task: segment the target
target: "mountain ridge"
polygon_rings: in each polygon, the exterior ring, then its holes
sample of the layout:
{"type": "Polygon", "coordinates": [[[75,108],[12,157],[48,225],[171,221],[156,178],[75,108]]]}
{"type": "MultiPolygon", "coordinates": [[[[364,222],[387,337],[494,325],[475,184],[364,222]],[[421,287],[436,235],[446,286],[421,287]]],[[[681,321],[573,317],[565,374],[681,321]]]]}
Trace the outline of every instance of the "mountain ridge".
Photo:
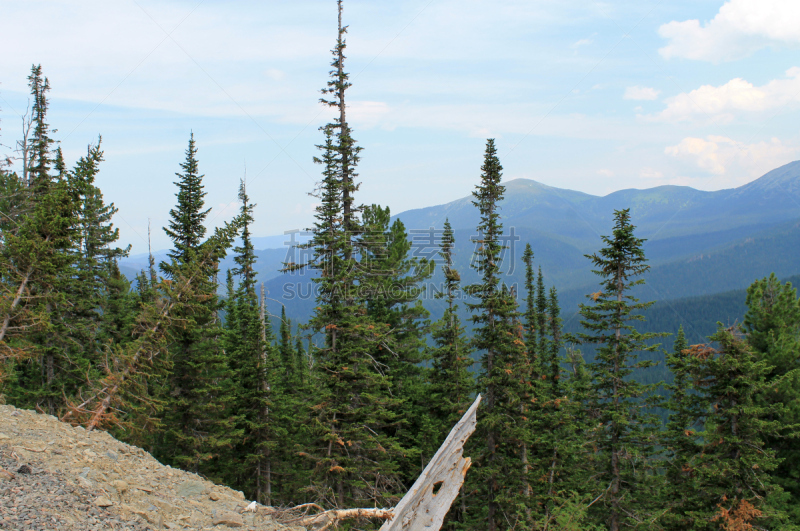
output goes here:
{"type": "MultiPolygon", "coordinates": [[[[795,161],[775,169],[755,180],[739,187],[713,191],[703,191],[686,186],[666,185],[642,189],[631,188],[615,191],[603,196],[549,186],[530,179],[516,179],[505,182],[506,196],[500,206],[501,218],[506,228],[525,226],[553,233],[581,248],[591,248],[597,235],[610,233],[614,209],[630,208],[633,222],[638,228],[639,236],[653,240],[738,228],[747,232],[761,229],[766,225],[800,217],[800,161],[795,161]]],[[[424,229],[431,227],[441,228],[447,217],[454,228],[476,227],[479,218],[468,196],[447,203],[398,213],[392,218],[402,220],[407,228],[424,229]]]]}
{"type": "MultiPolygon", "coordinates": [[[[740,187],[710,192],[683,186],[666,185],[647,189],[627,189],[600,196],[554,187],[523,178],[506,182],[506,198],[501,205],[501,214],[507,233],[513,228],[518,240],[509,254],[515,261],[506,281],[521,282],[521,254],[526,243],[532,243],[537,265],[542,265],[547,284],[558,287],[567,312],[579,302],[595,281],[590,264],[584,257],[602,247],[601,235],[611,234],[613,210],[630,207],[637,236],[647,239],[643,247],[653,269],[647,279],[650,288],[640,295],[649,300],[665,300],[743,288],[753,280],[773,272],[785,276],[800,273],[800,160],[775,169],[756,180],[740,187]]],[[[461,272],[465,284],[474,281],[469,265],[474,245],[472,241],[479,214],[468,196],[448,203],[402,212],[392,217],[403,221],[412,241],[412,250],[419,250],[415,238],[421,237],[431,247],[430,227],[434,227],[434,238],[448,217],[456,233],[456,266],[461,272]]],[[[277,272],[291,251],[288,247],[257,250],[258,281],[265,282],[273,300],[286,305],[289,318],[305,320],[313,309],[312,275],[286,276],[277,272]]],[[[146,265],[146,255],[123,261],[124,271],[129,277],[146,265]]],[[[220,264],[221,272],[233,266],[232,252],[220,264]]],[[[257,240],[267,242],[288,241],[290,236],[274,236],[257,240]]],[[[428,255],[435,255],[437,248],[426,249],[428,255]]],[[[434,300],[425,304],[435,307],[434,300]]]]}

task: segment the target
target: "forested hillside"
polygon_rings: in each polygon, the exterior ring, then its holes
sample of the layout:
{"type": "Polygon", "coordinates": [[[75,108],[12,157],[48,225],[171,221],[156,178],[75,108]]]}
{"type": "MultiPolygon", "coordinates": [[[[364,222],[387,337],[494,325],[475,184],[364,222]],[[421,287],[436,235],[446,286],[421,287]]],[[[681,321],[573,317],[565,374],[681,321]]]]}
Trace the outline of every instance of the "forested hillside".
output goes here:
{"type": "MultiPolygon", "coordinates": [[[[703,251],[686,255],[680,238],[655,241],[652,246],[660,245],[673,256],[670,260],[651,267],[645,285],[634,289],[640,298],[662,302],[695,296],[716,294],[747,287],[755,280],[773,272],[782,278],[796,274],[800,266],[800,228],[795,220],[763,229],[728,243],[718,243],[715,233],[702,236],[699,246],[703,251]],[[669,247],[675,247],[680,250],[674,253],[669,247]]],[[[524,281],[524,271],[520,264],[522,250],[527,243],[535,250],[537,267],[541,265],[545,281],[559,289],[561,303],[565,313],[573,313],[593,287],[594,282],[590,264],[581,250],[563,241],[527,228],[515,228],[514,235],[519,238],[512,249],[507,249],[502,266],[506,284],[521,286],[524,281]]],[[[265,283],[267,293],[286,307],[287,315],[297,321],[307,321],[314,307],[312,274],[283,275],[274,272],[265,283]]],[[[470,283],[478,280],[470,265],[475,253],[474,230],[454,230],[456,241],[453,252],[454,263],[463,273],[464,282],[470,283]]],[[[445,278],[441,271],[436,271],[424,287],[423,304],[435,319],[440,317],[444,307],[432,296],[440,289],[445,278]]],[[[412,255],[428,256],[436,250],[429,242],[441,237],[441,232],[422,231],[410,234],[412,255]]],[[[299,254],[283,249],[274,249],[271,260],[278,261],[299,254]]],[[[649,258],[649,241],[642,246],[649,258]]],[[[687,246],[692,246],[691,237],[687,236],[687,246]]]]}
{"type": "MultiPolygon", "coordinates": [[[[68,161],[49,120],[51,84],[38,64],[30,72],[31,117],[18,156],[0,167],[0,399],[16,407],[34,409],[147,449],[161,462],[230,486],[266,506],[313,504],[322,508],[393,506],[407,490],[478,392],[484,396],[475,433],[465,450],[474,463],[444,525],[449,530],[693,530],[800,529],[800,301],[795,287],[800,260],[800,162],[791,163],[737,189],[703,193],[683,186],[620,191],[602,198],[519,180],[505,183],[496,139],[487,139],[470,198],[393,217],[387,206],[361,203],[360,161],[366,156],[348,119],[347,33],[340,0],[337,36],[321,103],[334,113],[318,133],[316,202],[307,233],[294,250],[256,251],[255,204],[277,199],[250,196],[245,178],[238,185],[238,210],[230,221],[214,224],[203,174],[203,153],[191,132],[174,177],[175,201],[162,230],[172,243],[170,250],[124,261],[130,249],[119,247],[115,204],[106,202],[96,180],[105,160],[101,139],[91,139],[84,156],[68,161]],[[136,274],[126,279],[122,263],[136,274]]],[[[375,529],[379,523],[357,522],[347,529],[375,529]]]]}

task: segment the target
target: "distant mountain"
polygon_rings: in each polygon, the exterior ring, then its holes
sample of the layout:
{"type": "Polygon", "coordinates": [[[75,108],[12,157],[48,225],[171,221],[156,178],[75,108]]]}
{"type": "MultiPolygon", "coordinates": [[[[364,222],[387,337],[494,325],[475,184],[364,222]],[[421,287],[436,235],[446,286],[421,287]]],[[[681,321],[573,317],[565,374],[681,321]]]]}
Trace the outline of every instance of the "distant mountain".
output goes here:
{"type": "MultiPolygon", "coordinates": [[[[631,189],[618,191],[602,197],[548,186],[528,179],[517,179],[505,183],[506,193],[500,211],[504,227],[529,228],[569,243],[584,251],[596,249],[600,235],[610,233],[614,210],[629,208],[639,236],[647,239],[654,252],[647,253],[653,261],[669,260],[740,239],[777,223],[800,218],[800,161],[795,161],[772,171],[752,182],[739,188],[708,192],[681,186],[662,186],[643,190],[631,189]],[[683,246],[676,243],[680,237],[684,242],[683,246]]],[[[470,196],[446,204],[403,212],[396,216],[410,229],[441,228],[447,217],[455,229],[473,229],[477,226],[478,214],[470,196]]]]}
{"type": "MultiPolygon", "coordinates": [[[[646,283],[634,293],[645,301],[666,301],[695,296],[708,295],[748,287],[754,280],[767,276],[773,272],[781,278],[800,273],[800,218],[695,255],[653,265],[645,277],[646,283]]],[[[523,228],[517,233],[521,238],[513,257],[508,251],[501,268],[506,284],[518,286],[517,293],[523,293],[524,267],[521,261],[522,246],[527,242],[533,246],[535,267],[541,266],[547,284],[557,286],[563,314],[573,313],[588,294],[597,291],[598,277],[591,272],[591,264],[577,248],[559,240],[523,228]]],[[[275,303],[286,304],[289,317],[306,319],[315,307],[310,274],[292,275],[282,275],[271,279],[265,283],[275,303]]],[[[470,230],[455,231],[456,244],[455,267],[461,272],[462,286],[479,281],[477,274],[469,266],[474,244],[468,241],[470,230]]],[[[429,291],[425,305],[437,319],[442,310],[432,296],[434,290],[441,287],[443,280],[439,269],[428,283],[429,291]]]]}
{"type": "MultiPolygon", "coordinates": [[[[640,295],[643,299],[661,301],[744,288],[754,280],[775,271],[780,277],[800,273],[800,160],[781,167],[746,185],[733,189],[705,193],[688,187],[664,186],[642,190],[622,190],[602,197],[549,186],[530,180],[518,179],[505,183],[506,193],[500,211],[507,234],[513,229],[516,240],[504,258],[503,267],[507,284],[523,285],[522,251],[527,242],[533,246],[536,267],[541,266],[547,283],[558,287],[564,314],[572,313],[586,294],[596,290],[597,279],[584,255],[598,250],[602,246],[601,235],[611,234],[614,209],[630,208],[637,235],[647,239],[645,251],[652,267],[640,295]]],[[[455,230],[455,260],[465,285],[479,280],[469,266],[473,253],[478,214],[470,196],[445,204],[403,212],[396,215],[404,223],[412,241],[412,252],[420,256],[436,256],[435,238],[448,217],[455,230]],[[428,230],[435,227],[433,241],[428,230]]],[[[278,271],[288,259],[302,264],[303,259],[284,245],[292,236],[255,237],[256,246],[274,246],[257,251],[258,280],[266,284],[273,309],[285,303],[289,317],[305,321],[314,308],[313,272],[296,275],[282,275],[278,271]]],[[[147,265],[147,255],[138,255],[121,262],[125,273],[130,276],[147,265]]],[[[441,310],[432,298],[424,302],[436,318],[441,310]]],[[[230,254],[220,265],[221,272],[234,266],[230,254]]],[[[432,292],[442,281],[438,271],[429,284],[432,292]]],[[[158,263],[166,252],[160,251],[156,257],[158,263]]],[[[296,235],[301,242],[305,236],[296,235]]]]}

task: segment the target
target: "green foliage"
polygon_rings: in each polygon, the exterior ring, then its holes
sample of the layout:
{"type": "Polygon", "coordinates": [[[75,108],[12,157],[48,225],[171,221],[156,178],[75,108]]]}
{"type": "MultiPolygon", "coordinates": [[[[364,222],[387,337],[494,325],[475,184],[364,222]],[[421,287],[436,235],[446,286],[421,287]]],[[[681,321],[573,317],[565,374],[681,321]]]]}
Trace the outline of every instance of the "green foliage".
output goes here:
{"type": "MultiPolygon", "coordinates": [[[[434,344],[430,351],[432,366],[427,411],[423,411],[423,418],[429,419],[430,425],[427,430],[421,430],[424,438],[423,456],[429,456],[436,451],[452,428],[468,409],[471,403],[475,386],[474,378],[470,368],[472,364],[472,350],[457,312],[458,308],[456,301],[460,291],[460,275],[453,265],[454,236],[449,221],[445,221],[439,253],[443,261],[442,265],[445,281],[442,291],[436,294],[436,298],[445,300],[447,306],[441,319],[432,325],[431,336],[434,344]]],[[[464,505],[458,499],[444,524],[445,529],[455,529],[467,523],[464,505]]],[[[464,498],[463,492],[459,497],[464,498]]]]}
{"type": "Polygon", "coordinates": [[[314,412],[308,428],[310,443],[304,456],[312,463],[311,489],[316,500],[328,506],[338,506],[374,504],[388,505],[400,489],[397,459],[404,453],[391,433],[397,430],[402,399],[391,395],[392,381],[388,375],[389,367],[380,361],[395,343],[390,336],[389,325],[376,319],[367,305],[368,292],[357,289],[371,285],[358,258],[357,245],[369,252],[369,242],[357,237],[365,232],[352,196],[358,188],[355,180],[360,148],[356,146],[346,119],[345,93],[350,84],[344,68],[345,28],[341,23],[341,0],[339,6],[339,30],[330,79],[323,93],[333,95],[333,99],[321,101],[338,109],[339,114],[334,123],[324,126],[325,142],[317,147],[323,152],[315,161],[323,166],[323,179],[318,189],[319,205],[316,209],[312,238],[305,247],[313,249],[313,255],[307,264],[286,264],[287,271],[309,268],[320,272],[314,280],[318,287],[317,305],[308,325],[311,330],[324,333],[324,344],[315,349],[315,392],[309,405],[314,412]]]}
{"type": "Polygon", "coordinates": [[[239,189],[241,232],[241,245],[234,249],[237,268],[228,272],[224,343],[229,382],[223,393],[231,397],[225,415],[234,422],[227,434],[230,439],[229,447],[223,450],[219,473],[231,484],[236,486],[261,503],[271,505],[276,498],[276,478],[280,460],[276,459],[277,450],[284,439],[285,425],[278,413],[278,406],[281,402],[280,389],[276,384],[282,376],[282,365],[278,350],[274,345],[271,327],[267,326],[255,289],[255,276],[253,268],[255,259],[250,230],[253,220],[253,205],[247,196],[245,184],[242,180],[239,189]],[[238,287],[234,288],[233,274],[239,278],[238,287]]]}
{"type": "Polygon", "coordinates": [[[637,361],[636,351],[654,352],[659,346],[646,343],[660,334],[638,332],[631,323],[645,319],[640,313],[653,303],[641,303],[629,293],[632,287],[645,283],[640,276],[648,270],[642,246],[643,240],[635,237],[628,210],[615,211],[615,223],[612,236],[602,236],[605,247],[595,254],[587,256],[596,268],[594,272],[602,278],[599,291],[587,296],[593,304],[582,304],[580,311],[585,332],[578,334],[581,343],[599,345],[590,368],[593,379],[587,406],[594,410],[598,427],[590,433],[599,455],[596,480],[598,485],[609,486],[602,491],[601,501],[594,505],[601,518],[608,521],[609,530],[616,531],[622,526],[636,525],[645,519],[652,496],[648,489],[650,480],[645,475],[652,466],[650,459],[654,450],[654,419],[643,410],[656,387],[629,379],[634,370],[648,368],[653,363],[646,361],[637,361]]]}
{"type": "Polygon", "coordinates": [[[525,459],[525,450],[529,444],[525,408],[530,371],[516,300],[510,289],[500,279],[501,254],[504,248],[501,241],[502,231],[497,203],[503,198],[504,188],[500,183],[502,168],[497,157],[494,139],[487,141],[480,183],[473,192],[473,203],[480,211],[478,248],[474,266],[482,278],[482,283],[469,286],[469,294],[478,301],[466,304],[472,313],[471,321],[475,324],[473,346],[481,355],[481,370],[478,377],[478,390],[485,394],[484,404],[479,413],[479,423],[475,437],[484,440],[486,445],[475,458],[476,468],[474,476],[479,501],[473,502],[469,518],[473,521],[485,520],[492,531],[499,527],[524,525],[529,516],[525,497],[528,469],[525,459]]]}
{"type": "Polygon", "coordinates": [[[231,377],[221,340],[223,332],[218,315],[222,305],[217,295],[217,264],[229,247],[239,223],[217,232],[213,237],[203,241],[206,230],[202,223],[208,211],[204,209],[202,177],[198,172],[195,142],[191,135],[178,183],[177,206],[170,213],[172,220],[165,232],[173,240],[174,250],[170,255],[171,261],[162,263],[160,268],[168,277],[168,284],[187,286],[176,299],[168,292],[163,295],[172,306],[172,344],[169,354],[171,368],[165,396],[164,427],[157,450],[159,457],[176,466],[196,472],[214,474],[215,466],[213,460],[230,445],[234,423],[228,412],[233,398],[223,384],[231,377]]]}
{"type": "MultiPolygon", "coordinates": [[[[165,233],[172,239],[174,248],[168,255],[178,266],[191,262],[206,233],[206,229],[203,223],[210,209],[204,210],[204,198],[206,194],[203,189],[202,180],[204,176],[199,174],[198,162],[196,156],[197,152],[193,132],[190,137],[185,161],[180,164],[183,173],[175,173],[179,180],[174,183],[178,188],[176,207],[170,211],[170,217],[169,228],[164,229],[165,233]]],[[[173,271],[171,264],[162,262],[161,268],[167,275],[171,275],[173,271]]]]}
{"type": "Polygon", "coordinates": [[[397,219],[390,225],[390,210],[375,204],[362,209],[362,233],[358,239],[360,275],[358,281],[359,295],[365,299],[368,319],[389,331],[382,345],[377,345],[371,356],[385,372],[391,383],[389,394],[399,401],[394,412],[399,422],[387,429],[387,434],[405,449],[397,461],[404,485],[410,486],[438,447],[434,446],[436,437],[429,421],[429,387],[428,351],[425,347],[429,313],[418,299],[422,290],[420,284],[431,277],[433,262],[409,256],[411,245],[403,223],[397,219]]]}
{"type": "Polygon", "coordinates": [[[87,380],[94,381],[109,361],[104,355],[100,340],[105,292],[110,288],[113,260],[127,252],[113,247],[119,233],[111,226],[111,219],[116,210],[113,205],[105,205],[100,191],[94,183],[102,157],[100,142],[91,146],[71,171],[67,169],[60,148],[52,152],[53,141],[47,120],[49,81],[42,75],[41,66],[34,66],[28,79],[34,101],[31,138],[25,140],[26,148],[22,180],[11,174],[3,178],[4,206],[11,215],[5,220],[12,223],[3,234],[3,264],[7,267],[3,284],[10,298],[4,308],[3,341],[9,341],[18,330],[25,339],[10,348],[7,354],[17,360],[12,370],[15,383],[7,391],[17,404],[40,407],[52,414],[63,414],[70,397],[77,396],[87,380]]]}
{"type": "Polygon", "coordinates": [[[782,428],[777,434],[765,437],[767,447],[774,451],[778,460],[778,465],[773,475],[776,481],[788,495],[786,508],[795,524],[800,525],[800,451],[796,438],[789,437],[800,422],[800,345],[800,300],[795,289],[789,281],[782,285],[774,274],[755,282],[747,289],[747,312],[744,317],[743,328],[747,335],[747,342],[759,360],[763,360],[770,369],[766,377],[768,386],[760,397],[761,404],[770,409],[771,415],[776,415],[782,428]],[[780,414],[772,412],[776,405],[783,408],[780,414]]]}
{"type": "Polygon", "coordinates": [[[439,253],[443,260],[442,269],[446,278],[444,289],[436,294],[437,298],[445,300],[447,307],[442,318],[433,325],[431,334],[435,344],[431,352],[434,367],[431,376],[431,403],[434,410],[433,415],[439,422],[439,442],[443,441],[449,431],[466,411],[471,403],[475,384],[472,374],[469,370],[472,363],[472,349],[466,338],[465,331],[457,313],[458,306],[456,302],[460,292],[460,274],[453,266],[452,253],[454,238],[450,224],[446,220],[439,253]]]}
{"type": "MultiPolygon", "coordinates": [[[[795,529],[775,503],[780,497],[780,489],[770,475],[779,463],[774,451],[765,446],[764,437],[775,437],[787,428],[777,420],[785,409],[779,404],[764,405],[760,398],[775,383],[766,381],[770,368],[764,360],[758,360],[746,343],[731,330],[720,327],[718,332],[709,338],[717,347],[701,344],[671,355],[670,363],[685,391],[672,398],[672,406],[676,411],[671,417],[666,437],[667,447],[670,456],[666,502],[671,510],[664,515],[665,527],[669,529],[711,530],[720,528],[720,521],[730,521],[738,508],[744,503],[755,510],[744,517],[745,523],[771,529],[795,529]]],[[[798,427],[792,426],[790,431],[795,435],[798,427]]]]}

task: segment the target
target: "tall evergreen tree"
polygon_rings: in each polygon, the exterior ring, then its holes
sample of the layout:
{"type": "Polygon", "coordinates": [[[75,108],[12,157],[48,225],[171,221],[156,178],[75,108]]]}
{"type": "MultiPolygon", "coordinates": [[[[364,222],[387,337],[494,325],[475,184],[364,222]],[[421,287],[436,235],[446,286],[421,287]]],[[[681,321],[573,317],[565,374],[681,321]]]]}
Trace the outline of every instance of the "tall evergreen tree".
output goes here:
{"type": "Polygon", "coordinates": [[[529,386],[529,402],[525,409],[530,442],[527,460],[530,470],[527,491],[533,519],[531,525],[533,529],[550,529],[564,521],[586,520],[585,511],[580,510],[586,465],[582,458],[585,454],[582,440],[586,426],[582,413],[586,382],[583,365],[577,366],[574,381],[562,379],[562,360],[560,354],[563,344],[559,303],[556,288],[546,289],[541,268],[534,274],[532,248],[527,244],[523,256],[525,267],[526,308],[524,315],[525,343],[531,367],[529,386]]]}
{"type": "MultiPolygon", "coordinates": [[[[454,267],[453,252],[455,241],[450,222],[446,219],[440,245],[439,254],[442,260],[442,270],[444,277],[443,289],[434,296],[438,299],[444,300],[446,305],[443,315],[433,326],[431,335],[434,343],[431,354],[433,365],[429,403],[432,418],[433,438],[428,433],[428,447],[425,454],[430,455],[440,446],[455,423],[463,416],[473,399],[475,384],[474,376],[470,370],[473,363],[472,356],[472,349],[466,336],[466,331],[459,318],[457,301],[461,291],[460,284],[461,280],[459,271],[454,267]]],[[[444,524],[444,529],[457,529],[467,525],[466,493],[461,492],[455,502],[444,524]]]]}
{"type": "Polygon", "coordinates": [[[212,460],[226,447],[231,444],[230,437],[233,427],[228,411],[231,397],[225,393],[222,384],[229,378],[228,367],[220,340],[222,330],[218,316],[221,306],[217,293],[218,262],[227,253],[227,247],[220,246],[218,237],[203,241],[206,231],[203,222],[209,210],[204,208],[203,176],[199,174],[195,142],[192,134],[178,178],[177,207],[170,211],[171,220],[165,232],[173,241],[174,248],[169,254],[170,262],[162,262],[161,269],[173,285],[187,288],[174,303],[172,319],[175,324],[172,331],[173,341],[170,351],[171,372],[164,420],[165,430],[158,454],[173,465],[196,472],[209,472],[213,470],[212,460]]]}
{"type": "Polygon", "coordinates": [[[260,503],[272,505],[280,496],[276,474],[281,468],[279,447],[285,442],[285,420],[281,415],[282,390],[278,383],[284,378],[279,350],[274,346],[271,326],[262,320],[260,303],[255,289],[256,281],[254,266],[256,259],[249,226],[254,222],[253,213],[254,206],[247,195],[244,181],[241,181],[239,190],[241,230],[241,245],[234,249],[236,268],[229,274],[225,345],[233,385],[231,411],[235,412],[236,424],[232,434],[235,443],[226,455],[239,465],[232,467],[226,463],[227,475],[242,489],[260,503]],[[238,286],[234,289],[233,274],[239,278],[238,286]]]}
{"type": "Polygon", "coordinates": [[[537,351],[540,353],[542,366],[541,370],[546,379],[547,370],[544,366],[546,363],[545,358],[550,348],[548,318],[547,312],[548,308],[547,293],[544,282],[541,266],[539,265],[536,283],[536,298],[535,302],[537,323],[538,339],[537,351]]]}
{"type": "Polygon", "coordinates": [[[784,429],[782,433],[766,438],[766,445],[775,452],[779,463],[773,475],[776,481],[788,494],[787,509],[790,513],[794,524],[800,525],[800,450],[796,439],[788,437],[794,426],[800,424],[800,299],[791,283],[782,284],[773,273],[768,277],[754,282],[747,290],[746,302],[748,309],[742,326],[747,335],[747,341],[759,360],[764,360],[771,369],[767,376],[767,383],[773,383],[760,398],[761,404],[769,408],[778,404],[786,407],[778,418],[784,429]]]}
{"type": "Polygon", "coordinates": [[[308,327],[324,333],[324,343],[314,352],[318,385],[313,406],[316,416],[310,429],[314,442],[306,455],[313,463],[312,486],[318,500],[329,506],[362,505],[366,503],[389,504],[399,489],[396,459],[404,453],[387,430],[397,423],[398,400],[390,395],[391,383],[384,366],[373,356],[375,351],[390,348],[387,326],[371,318],[364,298],[356,290],[364,277],[359,269],[355,240],[363,231],[353,196],[358,187],[355,172],[360,148],[356,146],[346,119],[345,92],[351,86],[344,68],[345,28],[341,22],[342,4],[339,0],[339,26],[330,79],[322,94],[333,96],[330,100],[322,99],[323,103],[338,109],[339,113],[334,122],[323,127],[326,142],[319,147],[323,154],[315,160],[323,166],[323,178],[318,190],[320,204],[317,208],[311,241],[305,246],[314,250],[307,264],[287,264],[285,269],[291,271],[307,267],[319,271],[319,276],[313,279],[318,287],[317,305],[308,327]]]}
{"type": "Polygon", "coordinates": [[[471,403],[475,385],[474,378],[469,369],[473,363],[471,357],[472,349],[466,338],[466,331],[459,318],[457,301],[461,290],[460,285],[461,279],[459,271],[454,267],[453,252],[455,240],[452,228],[448,219],[444,225],[439,254],[442,259],[442,270],[444,277],[443,290],[434,296],[438,299],[443,299],[447,305],[441,318],[434,326],[431,333],[435,346],[432,351],[433,369],[431,380],[433,399],[429,401],[435,410],[435,415],[440,425],[439,440],[434,443],[438,447],[452,427],[463,415],[471,403]]]}
{"type": "MultiPolygon", "coordinates": [[[[179,180],[174,183],[178,188],[176,207],[170,210],[169,228],[164,228],[165,232],[173,242],[173,249],[167,254],[178,266],[189,263],[196,259],[196,254],[205,236],[206,229],[203,224],[210,209],[204,209],[206,193],[202,183],[204,176],[199,173],[196,144],[192,133],[190,137],[185,161],[180,164],[183,173],[175,173],[179,180]]],[[[174,265],[163,261],[161,268],[168,276],[173,273],[174,265]]]]}
{"type": "Polygon", "coordinates": [[[644,279],[638,278],[649,269],[642,247],[644,240],[635,237],[629,209],[614,212],[615,223],[612,236],[603,236],[604,247],[597,254],[587,255],[596,269],[592,271],[602,278],[600,291],[587,296],[593,303],[580,305],[581,323],[586,332],[578,334],[582,343],[598,345],[594,361],[590,366],[593,383],[590,397],[591,407],[599,412],[598,421],[602,427],[594,431],[594,442],[604,459],[598,472],[597,484],[609,485],[602,493],[602,503],[595,504],[611,531],[618,531],[622,526],[635,525],[647,510],[646,505],[652,498],[644,478],[654,446],[652,420],[644,409],[656,387],[644,385],[630,378],[633,371],[651,366],[653,362],[637,361],[637,351],[654,352],[659,346],[646,343],[663,334],[639,333],[631,323],[645,319],[640,313],[653,303],[641,303],[629,293],[633,287],[644,283],[644,279]]]}
{"type": "Polygon", "coordinates": [[[524,331],[523,335],[528,363],[527,394],[521,404],[521,411],[526,419],[526,428],[530,433],[531,440],[522,447],[522,459],[526,472],[524,491],[530,507],[542,502],[541,493],[542,482],[536,485],[533,476],[533,470],[546,468],[545,461],[550,457],[550,452],[536,443],[542,440],[540,431],[542,427],[550,429],[549,419],[544,418],[543,414],[545,375],[543,368],[544,359],[540,344],[544,339],[544,316],[539,310],[533,265],[534,254],[530,244],[526,244],[522,259],[525,266],[525,298],[526,304],[523,320],[524,331]]]}
{"type": "Polygon", "coordinates": [[[765,360],[760,360],[732,330],[723,329],[720,324],[719,331],[708,339],[720,346],[698,345],[682,350],[681,357],[670,360],[677,380],[685,386],[686,393],[672,398],[672,407],[677,409],[670,418],[667,437],[673,457],[667,479],[677,483],[670,486],[672,510],[664,515],[665,528],[688,530],[736,529],[797,529],[780,509],[780,489],[770,475],[778,463],[774,451],[764,446],[764,437],[776,437],[784,428],[776,418],[782,411],[782,405],[760,403],[759,396],[775,383],[765,380],[770,370],[765,360]]]}
{"type": "Polygon", "coordinates": [[[16,366],[15,379],[17,384],[11,393],[16,403],[25,407],[38,407],[52,414],[58,413],[64,395],[74,394],[76,387],[75,374],[83,381],[68,353],[71,343],[69,338],[70,330],[65,319],[70,305],[68,294],[69,287],[74,286],[73,271],[75,257],[72,249],[77,223],[77,205],[68,181],[68,176],[60,150],[53,151],[54,140],[50,136],[53,132],[47,122],[49,82],[42,74],[41,66],[33,66],[28,80],[33,100],[31,137],[27,142],[30,146],[27,174],[27,193],[24,219],[16,234],[7,236],[7,250],[21,290],[17,290],[13,300],[21,302],[14,310],[26,310],[36,315],[37,324],[28,337],[30,346],[35,348],[37,355],[16,366]]]}
{"type": "Polygon", "coordinates": [[[338,116],[327,126],[337,131],[335,148],[337,157],[339,187],[342,215],[341,221],[343,232],[343,250],[345,259],[350,260],[354,258],[353,238],[362,232],[358,218],[359,208],[354,202],[354,194],[358,189],[356,167],[359,161],[359,154],[362,148],[357,145],[346,117],[346,90],[353,85],[349,82],[349,76],[344,67],[346,43],[345,36],[348,26],[342,26],[343,0],[337,0],[338,14],[338,32],[336,44],[332,52],[333,56],[332,67],[326,88],[322,90],[323,97],[320,102],[338,111],[338,116]]]}
{"type": "Polygon", "coordinates": [[[429,382],[428,351],[425,347],[425,338],[429,325],[427,318],[429,314],[420,301],[421,283],[431,276],[433,263],[424,258],[408,257],[411,246],[404,224],[398,219],[390,224],[390,209],[371,204],[362,208],[362,233],[357,240],[361,273],[358,286],[360,296],[366,300],[367,317],[389,330],[382,345],[376,345],[372,356],[384,369],[391,382],[390,394],[399,401],[394,414],[401,421],[389,427],[387,434],[403,446],[404,450],[400,465],[404,482],[409,486],[414,482],[432,454],[430,447],[429,382]]]}
{"type": "MultiPolygon", "coordinates": [[[[86,155],[79,159],[72,171],[65,170],[60,150],[57,156],[58,166],[62,168],[59,173],[64,177],[76,208],[75,213],[75,225],[70,252],[72,256],[72,267],[64,286],[70,304],[62,316],[65,332],[69,339],[63,348],[62,356],[69,360],[68,369],[62,369],[62,379],[67,376],[72,382],[71,386],[66,382],[61,385],[62,396],[73,394],[86,384],[86,380],[95,381],[108,371],[107,363],[114,363],[114,356],[109,356],[108,350],[113,350],[110,344],[101,344],[105,319],[118,318],[132,320],[131,313],[125,317],[106,313],[106,305],[112,295],[119,303],[127,297],[127,292],[120,293],[127,288],[119,278],[112,278],[119,258],[127,255],[128,250],[115,247],[120,232],[112,225],[112,217],[118,211],[113,204],[106,205],[102,193],[95,183],[103,157],[100,138],[96,144],[88,146],[86,155]],[[118,290],[115,294],[111,295],[111,290],[118,290]]],[[[121,338],[115,346],[131,341],[130,337],[121,338]]]]}
{"type": "MultiPolygon", "coordinates": [[[[526,305],[523,320],[525,329],[524,336],[525,343],[531,369],[531,377],[532,385],[538,385],[542,371],[542,361],[539,354],[539,335],[540,319],[537,305],[535,277],[534,273],[533,264],[534,254],[532,248],[528,242],[525,248],[522,259],[525,266],[525,281],[526,305]]],[[[532,390],[534,397],[536,393],[532,390]]]]}
{"type": "Polygon", "coordinates": [[[52,182],[51,171],[55,162],[52,146],[56,143],[50,135],[54,132],[47,121],[47,114],[49,107],[49,102],[46,95],[50,90],[49,80],[43,76],[41,65],[33,65],[28,79],[31,95],[33,99],[32,114],[33,131],[29,142],[31,150],[27,168],[25,168],[28,178],[26,185],[33,188],[35,194],[40,195],[48,191],[52,182]]]}
{"type": "Polygon", "coordinates": [[[666,449],[665,464],[665,489],[663,498],[667,504],[677,507],[666,512],[660,521],[666,529],[689,529],[693,518],[688,514],[699,509],[696,498],[687,497],[687,489],[693,487],[693,475],[692,462],[702,449],[702,441],[699,434],[703,427],[699,423],[705,413],[704,404],[696,399],[691,390],[692,381],[691,360],[682,324],[676,336],[672,352],[667,358],[667,364],[674,378],[672,383],[665,386],[670,393],[666,406],[671,411],[662,438],[662,444],[666,449]]]}
{"type": "Polygon", "coordinates": [[[470,293],[478,302],[468,304],[475,325],[473,345],[481,354],[481,370],[478,380],[478,390],[486,395],[478,423],[479,437],[485,441],[486,448],[476,460],[478,466],[475,476],[481,482],[480,497],[486,510],[481,516],[490,531],[500,528],[525,526],[528,514],[524,492],[528,479],[528,468],[524,461],[525,449],[529,443],[523,405],[530,370],[519,324],[516,300],[510,289],[501,280],[502,226],[499,213],[499,203],[503,198],[505,187],[501,185],[502,170],[493,138],[487,141],[480,183],[473,192],[473,204],[479,209],[480,215],[478,248],[474,266],[483,281],[468,288],[470,293]]]}

